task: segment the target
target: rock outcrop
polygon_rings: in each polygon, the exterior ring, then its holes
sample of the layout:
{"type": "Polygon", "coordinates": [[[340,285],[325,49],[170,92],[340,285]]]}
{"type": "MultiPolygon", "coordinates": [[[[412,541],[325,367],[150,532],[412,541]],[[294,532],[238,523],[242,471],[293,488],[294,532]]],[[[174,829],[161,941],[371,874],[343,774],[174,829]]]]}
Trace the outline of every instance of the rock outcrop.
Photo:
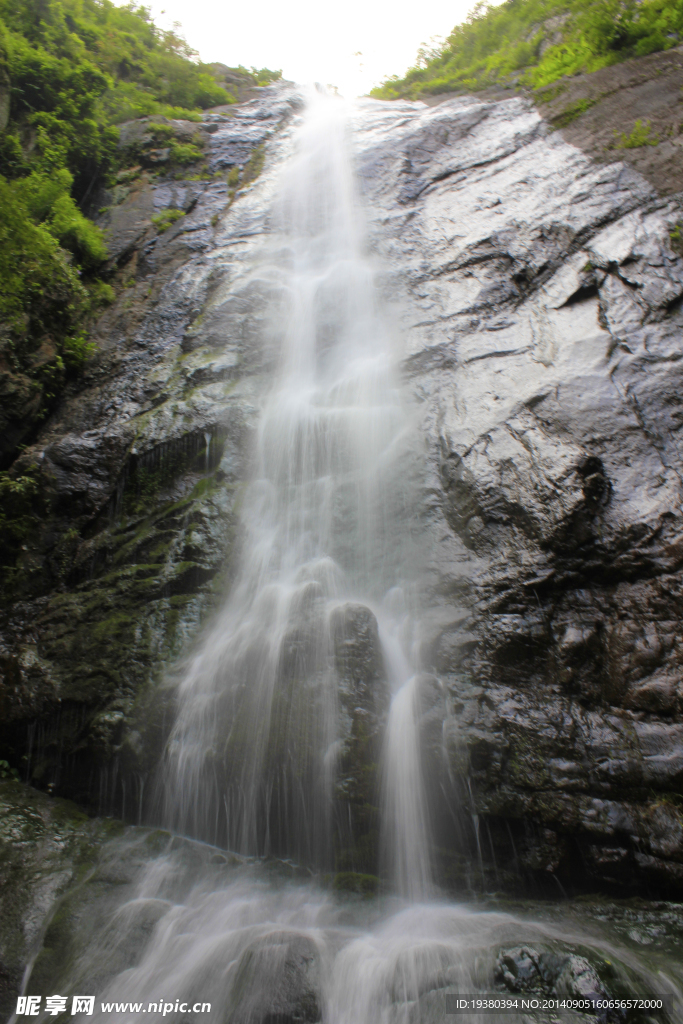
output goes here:
{"type": "Polygon", "coordinates": [[[66,801],[48,797],[15,781],[3,780],[0,784],[0,875],[1,881],[0,912],[0,1010],[5,1020],[14,1012],[24,970],[38,946],[43,946],[40,968],[50,959],[49,940],[44,942],[45,929],[56,902],[79,885],[88,889],[88,880],[95,867],[102,844],[120,837],[125,831],[120,823],[109,820],[91,820],[76,806],[66,801]]]}
{"type": "MultiPolygon", "coordinates": [[[[212,180],[184,181],[174,173],[152,179],[145,170],[110,199],[121,199],[103,212],[119,298],[98,323],[94,338],[98,350],[82,379],[71,387],[36,441],[15,460],[11,473],[34,479],[42,511],[34,517],[35,528],[6,577],[1,614],[0,669],[1,742],[6,758],[34,783],[69,794],[94,811],[140,797],[139,782],[156,757],[163,734],[163,712],[141,738],[143,712],[152,700],[147,686],[161,677],[164,662],[180,654],[213,599],[214,584],[229,563],[233,532],[261,380],[270,356],[258,346],[259,283],[251,273],[266,225],[272,179],[267,167],[288,144],[288,122],[301,101],[289,86],[260,88],[258,97],[228,113],[207,114],[203,152],[212,180]],[[111,774],[112,758],[121,755],[132,768],[135,794],[111,774]],[[155,209],[160,216],[170,210],[184,211],[177,219],[154,223],[155,209]]],[[[149,132],[145,123],[138,133],[142,147],[149,132]]]]}
{"type": "Polygon", "coordinates": [[[683,47],[678,46],[669,50],[653,53],[644,58],[632,59],[592,73],[573,76],[535,92],[542,113],[552,126],[560,128],[565,139],[599,162],[608,163],[621,158],[648,179],[662,195],[678,194],[683,188],[683,168],[681,158],[683,143],[683,47]]]}
{"type": "Polygon", "coordinates": [[[372,219],[372,241],[389,269],[385,288],[401,311],[408,348],[404,374],[421,409],[432,474],[425,492],[425,519],[433,539],[427,586],[434,622],[430,635],[432,667],[442,678],[448,775],[473,818],[472,833],[494,884],[524,873],[572,884],[649,885],[680,892],[683,884],[683,821],[679,804],[683,774],[681,587],[682,547],[680,442],[683,335],[683,261],[676,247],[682,208],[621,162],[598,165],[549,129],[529,103],[519,97],[496,102],[461,96],[429,109],[415,103],[367,104],[359,118],[359,171],[372,219]]]}
{"type": "Polygon", "coordinates": [[[235,1006],[229,1018],[230,1024],[268,1024],[271,1020],[285,1024],[316,1024],[323,1018],[320,1003],[320,954],[310,936],[284,931],[265,936],[244,951],[236,968],[233,989],[235,993],[235,1006]]]}
{"type": "Polygon", "coordinates": [[[340,806],[336,828],[339,848],[336,853],[337,883],[350,887],[366,884],[377,869],[379,850],[380,813],[377,805],[380,787],[379,768],[382,741],[388,711],[389,695],[375,615],[366,606],[355,604],[345,604],[334,609],[330,623],[335,655],[335,666],[339,683],[339,700],[342,722],[337,780],[335,796],[340,806]]]}

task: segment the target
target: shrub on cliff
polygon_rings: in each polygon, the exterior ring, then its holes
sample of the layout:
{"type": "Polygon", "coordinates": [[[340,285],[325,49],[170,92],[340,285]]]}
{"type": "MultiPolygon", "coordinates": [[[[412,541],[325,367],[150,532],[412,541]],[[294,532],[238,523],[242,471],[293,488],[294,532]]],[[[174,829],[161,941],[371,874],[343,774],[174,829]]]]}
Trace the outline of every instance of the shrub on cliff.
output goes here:
{"type": "Polygon", "coordinates": [[[677,45],[683,36],[683,0],[508,0],[496,7],[479,0],[464,24],[456,26],[444,44],[430,51],[423,48],[419,51],[417,64],[402,77],[389,78],[370,94],[383,99],[477,89],[518,82],[540,89],[566,75],[592,71],[634,56],[640,56],[677,45]]]}
{"type": "Polygon", "coordinates": [[[72,177],[64,167],[52,176],[38,172],[10,182],[0,176],[0,409],[0,468],[8,464],[15,450],[52,407],[70,373],[79,372],[90,350],[84,327],[91,313],[111,297],[107,287],[80,274],[78,264],[85,268],[96,267],[106,255],[101,233],[83,216],[70,193],[72,177]]]}
{"type": "MultiPolygon", "coordinates": [[[[107,256],[101,231],[82,213],[98,182],[113,179],[120,157],[118,122],[150,113],[199,121],[202,108],[236,100],[216,79],[232,69],[202,64],[179,34],[155,27],[147,9],[132,2],[120,8],[109,0],[0,0],[0,280],[0,468],[9,464],[19,444],[26,441],[56,399],[70,371],[76,373],[89,353],[87,330],[91,315],[114,294],[97,277],[107,256]]],[[[278,74],[234,69],[231,80],[255,84],[278,74]]],[[[199,152],[189,146],[177,147],[175,163],[181,164],[199,152]]]]}

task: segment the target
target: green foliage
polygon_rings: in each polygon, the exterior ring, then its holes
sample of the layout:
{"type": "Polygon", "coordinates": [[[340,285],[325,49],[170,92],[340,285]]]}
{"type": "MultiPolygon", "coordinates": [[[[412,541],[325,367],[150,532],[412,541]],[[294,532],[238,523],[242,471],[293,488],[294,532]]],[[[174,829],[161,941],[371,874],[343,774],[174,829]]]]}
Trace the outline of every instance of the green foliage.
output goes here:
{"type": "Polygon", "coordinates": [[[96,347],[94,343],[88,341],[86,332],[83,330],[78,333],[70,336],[66,338],[63,344],[62,351],[64,362],[68,368],[78,371],[82,369],[87,360],[94,352],[96,347]]]}
{"type": "MultiPolygon", "coordinates": [[[[83,213],[101,182],[112,184],[122,163],[121,185],[140,172],[135,153],[119,148],[118,122],[148,114],[198,122],[203,108],[237,99],[216,81],[226,68],[202,64],[178,33],[160,30],[151,20],[149,10],[133,0],[121,7],[108,0],[0,0],[0,84],[10,92],[9,124],[0,137],[0,356],[10,383],[2,421],[12,439],[1,451],[4,465],[13,455],[11,446],[30,438],[31,428],[48,414],[69,376],[80,373],[95,347],[87,338],[91,317],[115,298],[112,287],[97,278],[108,256],[102,233],[83,213]]],[[[202,162],[201,138],[179,141],[174,126],[156,123],[152,135],[159,147],[169,149],[168,162],[172,169],[202,162]]],[[[246,85],[265,84],[281,75],[277,71],[236,69],[246,85]]],[[[173,209],[153,219],[161,233],[183,213],[173,209]]]]}
{"type": "Polygon", "coordinates": [[[245,185],[255,180],[260,175],[264,165],[265,159],[265,149],[263,145],[259,145],[253,150],[251,155],[244,167],[242,177],[242,184],[245,185]]]}
{"type": "Polygon", "coordinates": [[[535,96],[536,100],[541,103],[549,103],[563,93],[566,89],[566,84],[561,82],[543,89],[536,90],[535,96]]]}
{"type": "Polygon", "coordinates": [[[498,6],[488,6],[484,0],[480,0],[464,23],[455,27],[443,46],[427,54],[421,50],[416,64],[403,78],[390,78],[371,94],[384,99],[484,88],[520,82],[542,90],[567,75],[593,71],[633,56],[640,56],[676,45],[683,36],[683,0],[515,0],[507,0],[498,6]],[[558,31],[562,37],[559,43],[554,37],[558,31]]]}
{"type": "Polygon", "coordinates": [[[172,224],[185,215],[183,210],[172,208],[164,210],[158,214],[152,216],[152,221],[156,227],[159,234],[167,230],[172,224]]]}
{"type": "Polygon", "coordinates": [[[72,179],[69,171],[64,167],[51,176],[35,171],[11,182],[0,176],[0,277],[3,282],[0,298],[1,341],[8,361],[15,372],[27,374],[44,394],[39,408],[46,410],[64,380],[64,370],[79,371],[95,347],[87,342],[85,327],[90,316],[114,298],[112,287],[96,279],[84,282],[78,268],[78,263],[85,273],[95,270],[107,256],[101,233],[80,211],[69,192],[72,179]],[[37,351],[46,347],[51,356],[38,358],[37,351]]]}
{"type": "Polygon", "coordinates": [[[559,114],[552,118],[552,126],[559,129],[566,127],[594,105],[598,100],[585,98],[579,100],[568,107],[559,114]]]}
{"type": "Polygon", "coordinates": [[[17,202],[24,206],[34,222],[43,224],[64,249],[68,250],[82,267],[90,269],[99,265],[106,259],[107,253],[100,230],[83,215],[70,193],[73,179],[69,171],[64,167],[49,174],[34,171],[29,175],[13,182],[10,186],[17,202]]]}
{"type": "Polygon", "coordinates": [[[638,148],[647,145],[654,146],[658,145],[660,140],[657,136],[651,136],[651,126],[649,120],[643,123],[638,118],[635,122],[632,132],[628,135],[624,133],[615,132],[618,141],[615,144],[617,148],[638,148]]]}
{"type": "MultiPolygon", "coordinates": [[[[119,81],[114,89],[108,91],[102,98],[102,108],[105,114],[113,124],[118,124],[141,117],[156,115],[166,116],[170,119],[181,119],[200,122],[203,115],[201,110],[184,108],[162,102],[135,83],[119,81]]],[[[218,101],[221,103],[235,102],[226,92],[226,98],[218,101]]]]}
{"type": "Polygon", "coordinates": [[[37,517],[44,509],[37,478],[38,470],[36,466],[32,466],[22,475],[13,477],[7,472],[0,472],[0,566],[12,565],[16,558],[17,550],[36,529],[37,517]]]}
{"type": "Polygon", "coordinates": [[[82,158],[87,148],[92,161],[106,162],[113,154],[108,142],[117,138],[111,131],[111,124],[149,114],[187,117],[188,112],[200,117],[198,110],[235,99],[217,84],[210,67],[195,61],[196,54],[174,31],[163,31],[153,24],[148,9],[131,2],[121,8],[106,0],[0,0],[0,9],[12,88],[12,117],[52,115],[48,126],[51,139],[57,129],[73,150],[75,144],[82,158]]]}
{"type": "Polygon", "coordinates": [[[350,892],[357,893],[365,897],[369,897],[373,896],[377,893],[379,886],[379,880],[377,876],[355,872],[346,871],[337,873],[332,880],[332,886],[334,890],[342,892],[350,892]]]}
{"type": "MultiPolygon", "coordinates": [[[[91,317],[114,298],[113,289],[96,277],[108,255],[101,231],[82,213],[98,184],[114,181],[121,161],[126,168],[120,182],[130,181],[141,168],[129,166],[133,155],[118,148],[119,122],[148,114],[199,121],[205,107],[235,101],[236,97],[220,86],[216,78],[222,69],[197,62],[196,55],[177,33],[155,27],[148,9],[132,0],[121,7],[109,0],[0,0],[0,84],[10,92],[9,122],[0,139],[0,359],[14,377],[12,406],[3,411],[15,435],[28,410],[32,422],[41,422],[70,373],[80,372],[94,347],[86,338],[91,317]]],[[[183,167],[203,159],[197,140],[180,143],[172,125],[155,126],[155,139],[169,150],[170,166],[183,167]]],[[[246,84],[263,84],[279,76],[279,72],[238,69],[246,84]]],[[[169,210],[156,225],[161,232],[183,212],[169,210]]]]}
{"type": "Polygon", "coordinates": [[[281,79],[282,75],[282,70],[273,71],[266,68],[258,69],[254,67],[247,69],[241,65],[234,70],[251,79],[254,85],[261,86],[267,86],[273,82],[281,79]]]}
{"type": "Polygon", "coordinates": [[[112,304],[115,299],[115,292],[111,285],[99,280],[96,280],[88,284],[88,291],[90,292],[92,307],[96,309],[112,304]]]}
{"type": "MultiPolygon", "coordinates": [[[[200,133],[195,133],[189,141],[178,141],[178,127],[172,123],[151,120],[147,123],[144,137],[133,137],[122,155],[126,162],[133,160],[137,166],[119,172],[116,177],[116,182],[122,184],[135,178],[142,168],[150,159],[150,144],[157,149],[168,150],[167,160],[171,167],[183,167],[203,160],[204,139],[200,133]]],[[[159,163],[159,156],[151,149],[152,163],[159,163]]]]}
{"type": "MultiPolygon", "coordinates": [[[[59,342],[75,331],[87,311],[88,295],[65,251],[59,244],[62,233],[65,241],[93,256],[98,251],[88,232],[80,222],[86,219],[75,215],[70,205],[73,201],[60,187],[60,181],[50,182],[42,176],[35,174],[11,183],[0,177],[0,275],[3,285],[0,295],[0,321],[14,361],[23,364],[46,334],[59,342]]],[[[96,230],[92,224],[86,222],[92,231],[96,230]]]]}
{"type": "Polygon", "coordinates": [[[10,766],[9,762],[3,759],[4,760],[0,760],[0,779],[12,779],[16,781],[20,781],[20,777],[18,771],[10,766]]]}
{"type": "Polygon", "coordinates": [[[679,223],[671,230],[670,235],[671,245],[675,252],[676,252],[683,256],[683,224],[679,223]]]}
{"type": "Polygon", "coordinates": [[[173,165],[184,166],[195,163],[202,159],[203,155],[201,150],[195,145],[190,143],[184,144],[173,142],[170,147],[170,160],[173,165]]]}

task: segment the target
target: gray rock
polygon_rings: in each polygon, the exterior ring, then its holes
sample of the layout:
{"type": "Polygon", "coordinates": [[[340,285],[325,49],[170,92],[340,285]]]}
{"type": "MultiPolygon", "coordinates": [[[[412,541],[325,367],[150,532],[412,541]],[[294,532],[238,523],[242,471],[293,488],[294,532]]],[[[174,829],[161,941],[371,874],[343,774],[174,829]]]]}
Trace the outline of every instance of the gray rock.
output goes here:
{"type": "Polygon", "coordinates": [[[533,992],[571,998],[597,998],[605,995],[605,990],[594,969],[586,958],[574,954],[540,951],[528,946],[520,946],[501,951],[496,961],[496,975],[511,992],[533,992]]]}
{"type": "Polygon", "coordinates": [[[540,971],[539,954],[534,950],[526,946],[523,946],[500,952],[496,966],[496,973],[508,988],[514,992],[541,990],[543,985],[543,978],[540,971]]]}
{"type": "MultiPolygon", "coordinates": [[[[577,847],[592,878],[636,886],[644,855],[660,860],[657,877],[677,893],[681,853],[651,853],[658,796],[678,784],[683,741],[671,719],[680,707],[681,462],[678,443],[683,261],[671,245],[670,232],[681,215],[677,202],[659,198],[644,179],[621,163],[597,165],[546,128],[528,103],[518,97],[496,102],[461,96],[428,108],[418,103],[363,104],[357,116],[359,168],[375,246],[386,260],[385,292],[401,313],[407,351],[405,375],[423,412],[431,475],[429,510],[435,555],[424,576],[434,606],[459,611],[460,626],[434,636],[434,666],[446,684],[451,775],[431,764],[431,785],[476,816],[492,841],[483,843],[492,885],[526,874],[581,885],[581,869],[572,874],[577,847]],[[483,687],[474,701],[465,698],[469,687],[483,687]]],[[[449,841],[476,854],[478,840],[463,814],[449,841]]]]}
{"type": "Polygon", "coordinates": [[[315,1024],[322,1019],[320,984],[320,956],[313,939],[295,932],[275,932],[258,940],[242,954],[237,965],[231,993],[231,1002],[234,1006],[229,1015],[229,1024],[315,1024]]]}
{"type": "MultiPolygon", "coordinates": [[[[46,787],[60,775],[60,788],[91,808],[99,802],[100,766],[119,755],[134,773],[150,771],[172,716],[168,694],[154,691],[167,660],[177,657],[212,606],[214,581],[227,571],[236,495],[247,468],[258,383],[264,364],[238,318],[207,318],[227,349],[217,359],[214,339],[197,325],[203,307],[240,295],[244,321],[262,316],[262,302],[243,284],[261,241],[276,166],[288,149],[287,129],[267,157],[262,175],[231,201],[225,181],[180,182],[133,175],[122,201],[105,214],[118,299],[93,330],[98,352],[82,380],[14,466],[16,473],[37,465],[44,507],[50,510],[21,553],[11,595],[0,612],[0,695],[4,754],[19,764],[27,746],[27,723],[40,715],[49,737],[29,759],[33,779],[46,787]],[[168,208],[185,209],[185,216],[158,236],[151,215],[168,208]],[[78,726],[60,710],[65,705],[81,708],[78,726]],[[67,750],[78,751],[72,770],[60,771],[67,750]],[[195,325],[191,352],[183,349],[183,336],[195,325]],[[95,773],[76,764],[96,757],[95,773]]],[[[273,109],[273,97],[292,93],[285,84],[250,102],[242,118],[221,120],[222,139],[257,123],[261,142],[293,113],[287,101],[273,109]]],[[[135,121],[123,132],[123,145],[141,145],[151,125],[135,121]]],[[[183,141],[186,126],[160,120],[183,141]]],[[[206,130],[206,154],[221,132],[206,130]]],[[[120,813],[126,782],[113,799],[120,813]]]]}
{"type": "Polygon", "coordinates": [[[338,839],[335,862],[338,871],[376,874],[379,842],[379,766],[382,738],[388,710],[389,696],[376,619],[371,610],[364,605],[347,603],[333,610],[329,625],[336,667],[340,708],[340,738],[337,754],[336,810],[338,839]]]}
{"type": "MultiPolygon", "coordinates": [[[[93,925],[91,896],[98,894],[100,916],[112,897],[119,899],[135,872],[134,858],[117,852],[120,876],[115,884],[82,883],[93,876],[103,843],[124,838],[126,831],[120,822],[90,819],[71,802],[48,797],[17,782],[0,781],[0,975],[0,1010],[6,1018],[14,1012],[25,969],[34,956],[33,977],[40,992],[40,979],[52,982],[68,960],[79,940],[73,931],[72,913],[93,925]],[[71,895],[78,890],[76,906],[68,907],[71,895]],[[63,909],[61,916],[54,919],[54,909],[59,904],[63,909]]],[[[146,913],[147,926],[140,920],[137,927],[144,932],[156,912],[148,907],[146,913]]],[[[83,947],[87,947],[87,934],[83,934],[83,947]]]]}
{"type": "Polygon", "coordinates": [[[553,990],[560,997],[565,996],[571,998],[583,999],[588,998],[598,998],[605,995],[605,990],[591,964],[583,957],[572,954],[567,957],[566,961],[554,983],[553,990]]]}

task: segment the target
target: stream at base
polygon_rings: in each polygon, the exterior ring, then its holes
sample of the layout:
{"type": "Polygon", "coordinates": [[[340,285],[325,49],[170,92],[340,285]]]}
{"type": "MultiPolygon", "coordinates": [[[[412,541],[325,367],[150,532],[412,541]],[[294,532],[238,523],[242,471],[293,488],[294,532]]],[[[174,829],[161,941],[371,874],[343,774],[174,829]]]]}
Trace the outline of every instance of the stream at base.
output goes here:
{"type": "MultiPolygon", "coordinates": [[[[305,872],[283,861],[248,861],[189,840],[172,839],[161,854],[143,864],[154,833],[112,843],[104,853],[100,875],[120,871],[127,862],[139,863],[125,901],[118,904],[65,981],[70,991],[98,991],[95,1018],[110,1021],[220,1021],[226,1024],[437,1024],[445,1019],[447,995],[494,993],[500,998],[563,999],[675,996],[677,1008],[670,1014],[603,1012],[598,1021],[682,1021],[683,969],[680,960],[683,914],[680,905],[588,898],[559,904],[494,899],[459,905],[443,899],[409,903],[394,896],[366,897],[335,892],[315,881],[291,877],[305,872]],[[101,1003],[140,1002],[139,1010],[101,1010],[101,1003]],[[202,1015],[200,1003],[212,1004],[202,1015]]],[[[567,1010],[465,1016],[466,1021],[595,1021],[596,1015],[567,1010]]]]}

